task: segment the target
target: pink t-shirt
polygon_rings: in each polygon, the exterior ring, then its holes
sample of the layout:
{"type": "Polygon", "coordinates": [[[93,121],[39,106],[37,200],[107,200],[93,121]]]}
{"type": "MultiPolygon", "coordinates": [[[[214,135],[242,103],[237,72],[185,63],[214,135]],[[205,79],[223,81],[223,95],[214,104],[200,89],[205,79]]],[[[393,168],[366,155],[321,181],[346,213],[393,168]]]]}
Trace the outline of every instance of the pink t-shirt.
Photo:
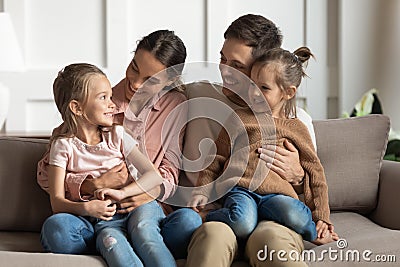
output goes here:
{"type": "MultiPolygon", "coordinates": [[[[82,177],[92,176],[93,178],[97,178],[112,168],[124,161],[123,149],[130,149],[124,146],[123,138],[130,137],[124,133],[123,126],[114,126],[108,131],[102,131],[102,141],[95,145],[88,145],[76,137],[68,138],[59,138],[52,143],[49,156],[49,164],[57,166],[66,170],[68,179],[65,180],[66,190],[66,198],[75,201],[84,197],[80,196],[74,196],[75,192],[79,192],[78,184],[75,179],[80,181],[82,177]]],[[[137,171],[130,165],[130,174],[137,177],[137,171]]],[[[130,138],[128,146],[137,145],[136,141],[130,138]]]]}
{"type": "MultiPolygon", "coordinates": [[[[131,114],[127,128],[133,139],[137,140],[140,150],[147,155],[150,160],[159,171],[164,180],[163,184],[163,191],[159,200],[163,201],[174,194],[178,181],[181,165],[181,151],[183,139],[186,127],[187,113],[186,96],[179,92],[173,90],[166,92],[162,92],[162,96],[153,98],[136,116],[131,114]],[[177,112],[176,107],[180,107],[177,112]]],[[[114,117],[114,123],[122,125],[124,122],[125,112],[129,106],[129,102],[125,96],[125,87],[127,82],[126,77],[113,87],[113,101],[116,105],[114,117]]],[[[80,188],[86,177],[85,175],[75,175],[71,173],[67,173],[66,182],[71,185],[70,190],[72,196],[77,200],[81,199],[80,194],[80,188]]],[[[48,176],[47,172],[48,156],[47,152],[42,159],[38,163],[37,178],[38,183],[44,191],[48,191],[48,176]]]]}

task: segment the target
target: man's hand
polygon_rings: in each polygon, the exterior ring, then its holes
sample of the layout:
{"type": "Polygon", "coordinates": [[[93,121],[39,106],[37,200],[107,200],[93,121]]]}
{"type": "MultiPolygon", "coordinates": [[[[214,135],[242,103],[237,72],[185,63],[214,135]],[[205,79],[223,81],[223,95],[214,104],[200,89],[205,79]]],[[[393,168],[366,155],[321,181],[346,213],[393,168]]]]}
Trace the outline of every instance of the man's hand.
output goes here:
{"type": "Polygon", "coordinates": [[[103,174],[99,177],[95,179],[89,178],[85,179],[81,186],[81,195],[93,195],[96,190],[107,187],[115,189],[119,189],[123,187],[129,183],[128,177],[128,171],[124,162],[114,167],[107,172],[103,174]]]}
{"type": "Polygon", "coordinates": [[[145,193],[123,199],[120,203],[120,209],[116,212],[119,213],[128,213],[134,209],[142,205],[154,200],[160,194],[161,190],[160,186],[158,186],[153,189],[149,191],[149,194],[145,193]]]}
{"type": "Polygon", "coordinates": [[[295,146],[285,139],[284,144],[285,148],[277,147],[273,145],[268,145],[264,147],[257,149],[260,154],[260,158],[265,161],[268,167],[275,172],[282,178],[294,185],[301,183],[305,174],[300,164],[299,155],[297,150],[295,146]]]}

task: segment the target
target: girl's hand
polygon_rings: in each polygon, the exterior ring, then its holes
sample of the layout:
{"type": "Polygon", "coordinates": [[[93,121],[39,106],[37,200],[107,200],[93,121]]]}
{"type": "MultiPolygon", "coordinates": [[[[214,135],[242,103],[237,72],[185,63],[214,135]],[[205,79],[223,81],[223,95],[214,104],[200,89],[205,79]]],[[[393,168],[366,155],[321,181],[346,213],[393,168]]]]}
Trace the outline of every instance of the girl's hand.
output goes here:
{"type": "MultiPolygon", "coordinates": [[[[323,238],[328,234],[329,228],[330,225],[329,225],[325,222],[321,220],[319,220],[316,225],[317,234],[317,238],[323,238]]],[[[333,230],[333,225],[332,228],[333,230]]]]}
{"type": "Polygon", "coordinates": [[[268,145],[264,147],[258,149],[258,153],[260,153],[260,158],[266,162],[268,168],[275,172],[282,178],[292,184],[297,184],[301,183],[305,174],[300,164],[299,155],[298,151],[294,145],[285,139],[284,144],[284,148],[273,145],[268,145]]]}
{"type": "Polygon", "coordinates": [[[97,218],[108,221],[112,219],[112,218],[116,212],[116,204],[112,202],[113,201],[109,199],[107,200],[93,200],[86,202],[85,203],[85,208],[89,216],[97,218]]]}
{"type": "Polygon", "coordinates": [[[125,195],[123,191],[121,190],[112,189],[108,188],[105,188],[101,189],[97,189],[94,193],[95,198],[99,199],[100,200],[104,200],[108,197],[116,201],[119,201],[125,198],[125,195]]]}
{"type": "Polygon", "coordinates": [[[199,212],[204,209],[204,208],[208,201],[208,198],[205,196],[200,194],[198,195],[194,195],[189,202],[189,207],[190,207],[197,212],[199,212]]]}

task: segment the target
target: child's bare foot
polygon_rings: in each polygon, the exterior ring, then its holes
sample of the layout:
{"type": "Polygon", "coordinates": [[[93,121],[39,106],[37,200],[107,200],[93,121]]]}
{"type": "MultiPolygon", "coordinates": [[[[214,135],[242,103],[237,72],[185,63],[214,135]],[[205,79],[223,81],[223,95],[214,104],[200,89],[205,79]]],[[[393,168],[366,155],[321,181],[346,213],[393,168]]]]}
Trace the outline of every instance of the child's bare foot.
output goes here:
{"type": "Polygon", "coordinates": [[[327,231],[329,232],[324,236],[326,237],[319,237],[313,241],[311,242],[317,245],[323,245],[332,242],[337,241],[339,238],[338,234],[335,232],[331,232],[327,231]]]}

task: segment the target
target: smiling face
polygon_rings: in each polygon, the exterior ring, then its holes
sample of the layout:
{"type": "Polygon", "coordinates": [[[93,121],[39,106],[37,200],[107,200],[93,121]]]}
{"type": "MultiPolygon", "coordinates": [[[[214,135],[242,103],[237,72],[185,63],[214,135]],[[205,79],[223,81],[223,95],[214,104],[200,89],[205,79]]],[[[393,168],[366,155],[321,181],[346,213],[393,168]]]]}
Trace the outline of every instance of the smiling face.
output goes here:
{"type": "Polygon", "coordinates": [[[251,78],[254,83],[250,86],[249,93],[249,100],[251,104],[252,109],[256,112],[272,112],[272,116],[278,118],[285,117],[283,108],[286,101],[293,97],[289,94],[276,83],[276,71],[278,71],[276,67],[272,65],[268,65],[260,66],[260,64],[255,64],[251,71],[251,78]]]}
{"type": "Polygon", "coordinates": [[[155,56],[146,50],[140,49],[136,51],[134,58],[129,65],[126,71],[126,77],[127,81],[125,89],[125,96],[129,101],[137,91],[145,84],[145,88],[143,88],[143,92],[147,93],[152,94],[156,93],[163,89],[167,84],[168,79],[167,74],[164,70],[166,69],[166,66],[156,59],[155,56]],[[159,75],[153,76],[158,73],[159,75]]]}
{"type": "Polygon", "coordinates": [[[89,83],[89,87],[87,100],[82,109],[82,116],[88,124],[95,126],[104,126],[108,127],[113,125],[113,112],[115,108],[115,104],[111,101],[112,91],[111,86],[109,80],[105,76],[101,75],[94,75],[91,79],[89,83]]]}
{"type": "Polygon", "coordinates": [[[234,38],[225,39],[223,46],[220,52],[221,57],[219,67],[223,82],[223,93],[228,97],[232,95],[232,91],[241,96],[247,96],[247,92],[249,83],[248,77],[250,76],[251,66],[254,60],[252,53],[252,47],[248,46],[242,41],[238,39],[234,38]]]}

